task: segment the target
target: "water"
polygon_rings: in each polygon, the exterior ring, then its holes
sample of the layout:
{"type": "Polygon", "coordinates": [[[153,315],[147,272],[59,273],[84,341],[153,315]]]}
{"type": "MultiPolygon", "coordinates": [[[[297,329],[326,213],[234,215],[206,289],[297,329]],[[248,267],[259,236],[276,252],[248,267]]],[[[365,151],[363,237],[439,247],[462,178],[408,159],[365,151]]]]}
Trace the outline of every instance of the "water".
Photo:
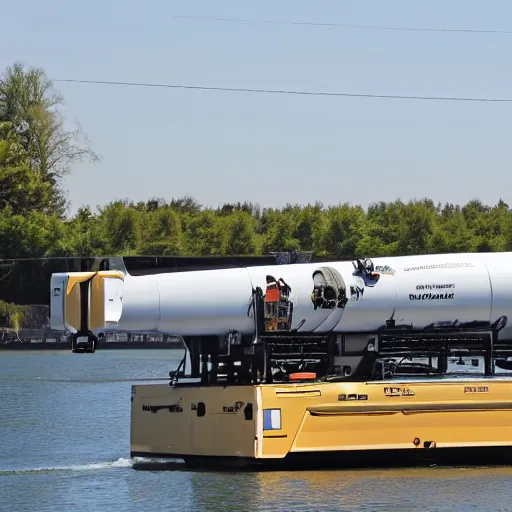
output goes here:
{"type": "Polygon", "coordinates": [[[242,473],[187,471],[179,464],[174,470],[156,471],[143,460],[129,460],[130,385],[138,378],[165,378],[181,357],[180,351],[158,350],[103,350],[91,355],[74,355],[67,352],[0,352],[0,512],[92,511],[96,512],[233,511],[259,512],[268,511],[347,511],[467,512],[473,510],[481,512],[512,511],[509,486],[512,476],[512,467],[490,468],[429,468],[415,469],[242,473]]]}

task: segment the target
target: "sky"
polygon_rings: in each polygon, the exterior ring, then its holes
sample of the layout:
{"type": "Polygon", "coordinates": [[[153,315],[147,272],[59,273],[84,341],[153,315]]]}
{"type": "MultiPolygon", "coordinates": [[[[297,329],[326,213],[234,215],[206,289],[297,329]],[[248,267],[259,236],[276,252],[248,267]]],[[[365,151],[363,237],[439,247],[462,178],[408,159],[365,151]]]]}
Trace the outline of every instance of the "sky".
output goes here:
{"type": "MultiPolygon", "coordinates": [[[[203,205],[216,207],[226,202],[250,201],[265,207],[280,207],[287,203],[359,204],[366,208],[372,202],[429,198],[437,202],[463,203],[475,198],[494,205],[500,198],[512,205],[511,149],[512,103],[482,103],[285,95],[134,87],[54,82],[66,100],[62,110],[69,123],[78,121],[102,162],[75,164],[65,183],[73,211],[83,205],[102,205],[116,199],[146,200],[157,196],[168,200],[190,194],[203,205]]],[[[29,0],[3,4],[0,37],[0,70],[16,61],[43,68],[50,78],[230,87],[402,95],[512,98],[512,34],[399,31],[267,23],[232,22],[179,18],[184,16],[402,27],[474,29],[512,31],[512,2],[505,0],[414,1],[406,0],[262,0],[255,2],[236,0],[147,0],[143,2],[112,0],[77,2],[66,0],[29,0]]]]}

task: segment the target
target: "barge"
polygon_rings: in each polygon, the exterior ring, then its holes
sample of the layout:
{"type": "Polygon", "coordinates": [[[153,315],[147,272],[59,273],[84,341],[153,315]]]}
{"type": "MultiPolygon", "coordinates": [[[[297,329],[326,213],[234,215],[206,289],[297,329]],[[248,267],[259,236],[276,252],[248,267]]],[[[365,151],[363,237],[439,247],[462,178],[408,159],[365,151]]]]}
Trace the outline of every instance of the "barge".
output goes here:
{"type": "Polygon", "coordinates": [[[507,323],[512,313],[512,253],[480,253],[368,258],[332,262],[274,265],[169,273],[139,273],[135,277],[124,269],[53,274],[51,284],[51,327],[73,332],[72,351],[78,353],[94,353],[100,334],[119,331],[167,333],[181,338],[184,352],[179,367],[169,372],[169,383],[131,386],[130,456],[181,458],[190,465],[233,465],[258,468],[321,465],[395,464],[459,460],[482,463],[485,459],[512,462],[512,326],[507,323]]]}

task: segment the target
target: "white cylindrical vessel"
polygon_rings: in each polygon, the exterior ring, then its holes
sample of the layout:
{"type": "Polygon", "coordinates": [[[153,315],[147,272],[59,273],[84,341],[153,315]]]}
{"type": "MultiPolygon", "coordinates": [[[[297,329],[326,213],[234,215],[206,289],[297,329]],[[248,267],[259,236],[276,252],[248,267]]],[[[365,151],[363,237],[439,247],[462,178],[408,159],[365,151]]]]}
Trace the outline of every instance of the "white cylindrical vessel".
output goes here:
{"type": "Polygon", "coordinates": [[[160,316],[160,297],[158,284],[156,279],[157,275],[137,276],[133,276],[127,275],[124,280],[124,285],[122,301],[122,313],[116,330],[137,331],[157,331],[160,316]]]}
{"type": "Polygon", "coordinates": [[[288,322],[286,329],[301,332],[365,332],[377,330],[388,322],[420,329],[439,323],[495,322],[499,317],[512,315],[512,253],[489,253],[485,254],[448,254],[374,258],[372,272],[364,273],[352,261],[268,266],[183,272],[125,277],[122,304],[122,314],[116,330],[139,331],[156,331],[180,335],[222,335],[234,330],[247,335],[254,332],[254,320],[251,305],[253,288],[260,287],[265,295],[268,283],[279,282],[287,289],[275,310],[286,311],[288,322]]]}
{"type": "Polygon", "coordinates": [[[158,330],[164,332],[170,332],[181,335],[221,335],[233,330],[242,333],[252,333],[254,328],[254,320],[248,313],[251,304],[252,294],[252,285],[248,272],[244,267],[235,269],[211,270],[165,274],[156,275],[160,296],[160,319],[158,323],[158,330]]]}
{"type": "Polygon", "coordinates": [[[127,276],[124,285],[123,312],[116,330],[139,331],[155,331],[180,335],[222,335],[233,329],[245,334],[253,332],[254,320],[248,313],[252,296],[252,286],[246,268],[168,273],[143,276],[127,276]]]}

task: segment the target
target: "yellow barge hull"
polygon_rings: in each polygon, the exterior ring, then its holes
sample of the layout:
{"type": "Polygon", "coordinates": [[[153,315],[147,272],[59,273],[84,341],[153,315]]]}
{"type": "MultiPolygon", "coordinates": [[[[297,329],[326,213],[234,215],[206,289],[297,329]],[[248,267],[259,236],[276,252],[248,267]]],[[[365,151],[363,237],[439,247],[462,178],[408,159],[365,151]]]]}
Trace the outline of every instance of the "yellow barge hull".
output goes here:
{"type": "Polygon", "coordinates": [[[489,454],[495,459],[512,462],[509,451],[512,446],[512,380],[495,378],[481,379],[454,379],[359,382],[332,382],[235,386],[166,385],[136,385],[132,387],[130,452],[132,456],[181,458],[188,462],[209,459],[215,463],[222,461],[269,465],[286,462],[327,463],[343,466],[382,460],[386,466],[417,459],[434,460],[457,460],[457,454],[464,454],[464,461],[483,462],[481,454],[489,454]]]}

